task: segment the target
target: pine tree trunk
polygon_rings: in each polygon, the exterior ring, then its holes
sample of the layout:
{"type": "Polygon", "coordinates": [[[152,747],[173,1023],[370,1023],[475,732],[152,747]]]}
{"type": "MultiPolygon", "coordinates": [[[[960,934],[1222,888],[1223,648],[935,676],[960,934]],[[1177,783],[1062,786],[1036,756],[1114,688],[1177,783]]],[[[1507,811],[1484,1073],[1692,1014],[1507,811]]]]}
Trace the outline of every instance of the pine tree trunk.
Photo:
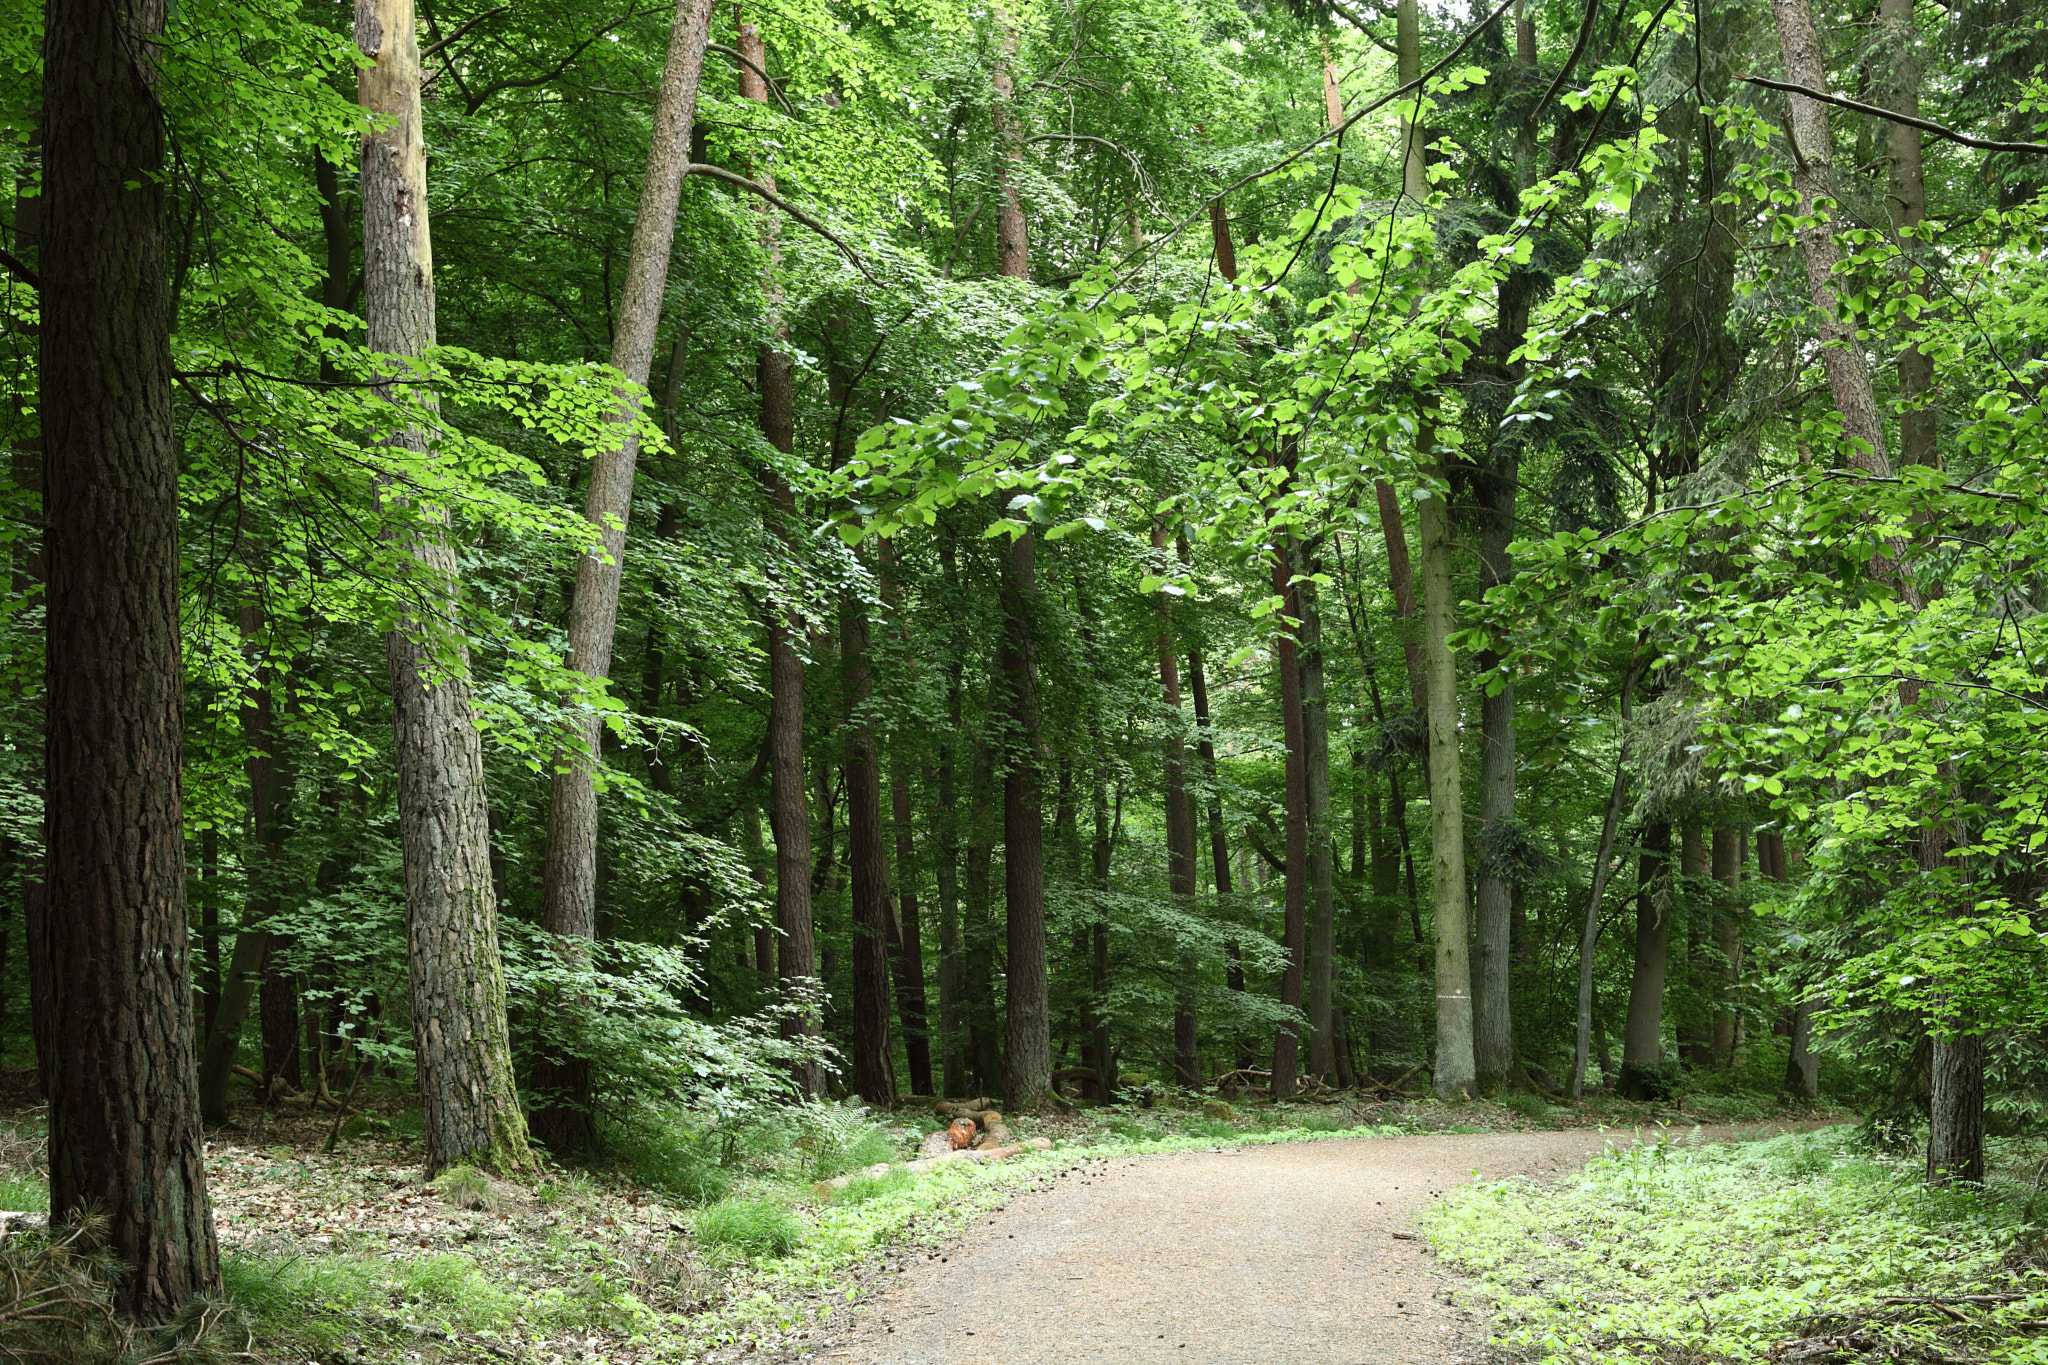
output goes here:
{"type": "MultiPolygon", "coordinates": [[[[1927,1157],[1927,1178],[1930,1184],[1982,1183],[1985,1176],[1984,1145],[1984,1041],[1981,1034],[1959,1033],[1952,1037],[1936,1037],[1929,1074],[1930,1136],[1927,1157]]],[[[1960,1028],[1970,1028],[1972,1020],[1957,1021],[1960,1028]]]]}
{"type": "Polygon", "coordinates": [[[1046,756],[1039,723],[1034,640],[1036,585],[1034,536],[1027,532],[1013,540],[1004,558],[1001,597],[1004,626],[1000,664],[1011,731],[1011,746],[1005,762],[1004,816],[1007,976],[1005,1042],[1005,1107],[1013,1113],[1039,1112],[1056,1100],[1052,1092],[1049,989],[1046,952],[1042,787],[1046,756]]]}
{"type": "MultiPolygon", "coordinates": [[[[513,1077],[490,859],[482,749],[471,706],[466,643],[459,638],[437,650],[422,620],[408,615],[387,638],[395,726],[399,820],[408,910],[409,980],[427,1172],[461,1161],[521,1172],[535,1166],[513,1077]]],[[[357,9],[355,41],[373,65],[359,71],[359,102],[377,122],[362,140],[361,167],[364,214],[364,298],[368,347],[398,357],[418,355],[435,343],[434,299],[420,105],[420,68],[412,0],[368,0],[357,9]]],[[[459,590],[455,552],[445,510],[414,505],[409,521],[390,532],[408,556],[408,596],[452,617],[459,590]]],[[[406,507],[401,483],[385,478],[379,492],[388,515],[406,507]]],[[[415,427],[398,440],[419,457],[426,455],[426,436],[415,427]]],[[[432,402],[392,392],[394,402],[432,402]]]]}
{"type": "Polygon", "coordinates": [[[852,946],[853,1035],[848,1060],[852,1089],[874,1105],[893,1105],[896,1092],[890,1043],[888,962],[891,880],[884,842],[879,767],[868,710],[872,684],[867,657],[869,628],[864,604],[851,594],[842,597],[840,637],[846,706],[844,771],[848,810],[848,849],[853,927],[852,946]]]}
{"type": "Polygon", "coordinates": [[[1662,1032],[1664,997],[1673,902],[1669,875],[1671,828],[1667,821],[1654,821],[1645,827],[1639,867],[1633,973],[1624,1032],[1621,1085],[1624,1096],[1638,1100],[1654,1099],[1652,1079],[1663,1061],[1662,1032]]]}
{"type": "Polygon", "coordinates": [[[44,894],[29,923],[32,996],[48,1112],[51,1220],[61,1223],[94,1206],[108,1218],[106,1247],[129,1269],[115,1282],[118,1307],[145,1320],[166,1319],[195,1294],[220,1292],[219,1258],[204,1169],[195,1065],[184,884],[177,459],[172,431],[170,317],[165,271],[163,168],[165,140],[153,58],[166,13],[156,0],[50,0],[44,15],[40,391],[47,571],[44,894]]]}
{"type": "Polygon", "coordinates": [[[925,985],[925,972],[917,890],[918,879],[909,784],[899,772],[892,784],[892,808],[895,826],[897,927],[896,943],[896,992],[904,1035],[907,1067],[913,1093],[922,1096],[934,1095],[925,985]]]}
{"type": "MultiPolygon", "coordinates": [[[[1167,732],[1162,747],[1162,766],[1164,775],[1169,889],[1183,914],[1192,914],[1196,889],[1195,832],[1185,770],[1185,748],[1181,732],[1181,692],[1170,596],[1162,591],[1154,595],[1159,626],[1155,641],[1167,732]]],[[[1192,955],[1181,956],[1174,1020],[1176,1084],[1193,1088],[1201,1083],[1197,1023],[1192,990],[1196,967],[1192,955]]],[[[1151,542],[1156,555],[1168,545],[1165,522],[1154,520],[1151,542]]]]}
{"type": "MultiPolygon", "coordinates": [[[[1303,1004],[1308,890],[1308,833],[1306,757],[1298,642],[1292,626],[1283,623],[1276,638],[1275,660],[1278,673],[1285,758],[1284,817],[1285,821],[1283,949],[1287,958],[1281,976],[1280,1003],[1298,1011],[1303,1004]]],[[[1297,1027],[1289,1022],[1277,1029],[1269,1088],[1274,1099],[1292,1097],[1298,1088],[1299,1042],[1297,1027]]],[[[1273,592],[1283,600],[1282,614],[1291,619],[1300,618],[1299,594],[1292,582],[1291,554],[1283,543],[1271,548],[1273,592]]]]}

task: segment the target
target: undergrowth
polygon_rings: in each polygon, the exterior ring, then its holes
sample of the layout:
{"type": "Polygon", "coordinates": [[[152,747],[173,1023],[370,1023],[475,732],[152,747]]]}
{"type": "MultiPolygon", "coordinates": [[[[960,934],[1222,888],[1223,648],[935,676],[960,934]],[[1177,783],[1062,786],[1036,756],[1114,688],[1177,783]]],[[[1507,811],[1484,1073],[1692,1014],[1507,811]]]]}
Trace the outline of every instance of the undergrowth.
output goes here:
{"type": "Polygon", "coordinates": [[[2018,1192],[1929,1189],[1914,1162],[1879,1156],[1857,1146],[1851,1129],[1837,1128],[1732,1146],[1673,1147],[1660,1142],[1614,1152],[1553,1185],[1517,1180],[1466,1185],[1433,1207],[1428,1227],[1444,1260],[1470,1275],[1494,1314],[1497,1344],[1512,1358],[1548,1362],[1814,1361],[1856,1358],[2039,1365],[2048,1361],[2048,1342],[2031,1334],[2048,1312],[2048,1276],[2032,1260],[2038,1233],[2018,1192]]]}

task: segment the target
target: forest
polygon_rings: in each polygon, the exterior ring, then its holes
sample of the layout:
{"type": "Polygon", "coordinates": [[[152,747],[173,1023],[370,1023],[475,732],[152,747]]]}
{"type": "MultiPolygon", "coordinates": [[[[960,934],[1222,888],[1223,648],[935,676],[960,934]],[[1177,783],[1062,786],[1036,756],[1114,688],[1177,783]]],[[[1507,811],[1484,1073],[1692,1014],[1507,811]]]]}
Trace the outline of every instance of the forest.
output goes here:
{"type": "MultiPolygon", "coordinates": [[[[2038,1230],[2048,1101],[2048,422],[2048,12],[2023,0],[682,0],[0,1],[0,542],[0,1271],[0,1354],[14,1360],[712,1359],[821,1349],[862,1280],[1020,1197],[1074,1198],[1240,1141],[1376,1155],[1416,1132],[1521,1133],[1579,1174],[1525,1187],[1494,1166],[1416,1224],[1484,1298],[1500,1360],[2035,1360],[2048,1309],[2038,1230]],[[1669,1218],[1756,1206],[1840,1252],[1824,1271],[1756,1270],[1869,1308],[1613,1319],[1616,1295],[1677,1304],[1702,1264],[1550,1299],[1526,1272],[1658,1180],[1669,1218]],[[580,1218],[639,1240],[555,1257],[536,1290],[478,1240],[580,1218]],[[363,1250],[365,1198],[439,1209],[413,1260],[363,1250]],[[1653,1132],[1758,1120],[1805,1129],[1750,1147],[1673,1147],[1653,1132]],[[249,1192],[296,1180],[338,1202],[302,1227],[249,1192]],[[1910,1267],[1842,1239],[1891,1220],[1877,1245],[1976,1247],[1910,1267]],[[1652,1132],[1649,1149],[1568,1145],[1608,1127],[1652,1132]]],[[[1086,1341],[1045,1359],[1130,1358],[1086,1341]]]]}

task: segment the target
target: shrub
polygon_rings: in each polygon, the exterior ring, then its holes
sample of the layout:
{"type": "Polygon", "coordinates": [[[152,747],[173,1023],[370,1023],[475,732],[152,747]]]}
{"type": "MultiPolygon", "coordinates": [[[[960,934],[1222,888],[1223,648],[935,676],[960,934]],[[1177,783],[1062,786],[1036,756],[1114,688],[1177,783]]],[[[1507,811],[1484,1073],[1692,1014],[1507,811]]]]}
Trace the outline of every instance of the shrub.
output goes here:
{"type": "Polygon", "coordinates": [[[789,1206],[771,1198],[728,1199],[702,1211],[696,1218],[696,1235],[701,1242],[726,1249],[746,1257],[780,1257],[792,1253],[803,1241],[803,1227],[789,1206]]]}
{"type": "Polygon", "coordinates": [[[648,1109],[626,1122],[606,1126],[602,1135],[607,1152],[623,1164],[637,1182],[676,1196],[693,1205],[711,1204],[725,1197],[733,1184],[733,1175],[722,1160],[717,1136],[676,1112],[648,1109]]]}
{"type": "Polygon", "coordinates": [[[1546,1116],[1549,1106],[1542,1097],[1531,1092],[1515,1091],[1503,1095],[1499,1101],[1503,1107],[1530,1120],[1541,1120],[1546,1116]]]}

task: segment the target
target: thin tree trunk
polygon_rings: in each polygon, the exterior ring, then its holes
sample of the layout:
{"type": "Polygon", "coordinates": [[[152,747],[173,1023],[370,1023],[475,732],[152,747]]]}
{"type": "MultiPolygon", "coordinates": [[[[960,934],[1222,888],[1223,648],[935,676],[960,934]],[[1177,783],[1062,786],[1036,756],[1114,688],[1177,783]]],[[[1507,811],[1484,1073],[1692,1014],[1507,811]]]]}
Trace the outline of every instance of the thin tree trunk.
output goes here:
{"type": "MultiPolygon", "coordinates": [[[[1090,1043],[1096,1071],[1094,1098],[1101,1103],[1113,1102],[1118,1079],[1111,1026],[1107,1003],[1110,986],[1110,968],[1107,920],[1098,909],[1089,926],[1090,1008],[1090,1043]]],[[[1098,736],[1092,796],[1093,835],[1091,849],[1091,884],[1099,893],[1108,893],[1114,848],[1105,773],[1106,749],[1098,736]]]]}
{"type": "Polygon", "coordinates": [[[994,102],[993,116],[998,158],[997,169],[1000,192],[998,224],[998,270],[1001,275],[1030,281],[1028,227],[1017,189],[1023,160],[1023,129],[1016,110],[1012,66],[1018,54],[1019,38],[1013,18],[999,5],[996,11],[998,54],[993,70],[994,102]]]}
{"type": "Polygon", "coordinates": [[[1639,867],[1633,973],[1624,1033],[1621,1085],[1625,1097],[1640,1100],[1653,1098],[1655,1070],[1663,1063],[1662,1018],[1673,900],[1669,875],[1671,830],[1669,822],[1659,820],[1645,827],[1639,867]]]}
{"type": "Polygon", "coordinates": [[[1388,558],[1389,584],[1395,600],[1396,617],[1401,632],[1411,705],[1418,714],[1427,714],[1427,688],[1421,641],[1417,628],[1420,624],[1420,606],[1415,592],[1410,558],[1398,500],[1393,486],[1384,479],[1375,482],[1376,503],[1388,558]]]}
{"type": "MultiPolygon", "coordinates": [[[[1452,579],[1453,527],[1446,493],[1434,490],[1418,509],[1424,595],[1424,649],[1428,695],[1427,719],[1437,1011],[1434,1091],[1441,1100],[1470,1094],[1475,1083],[1468,917],[1455,661],[1447,639],[1454,623],[1455,603],[1452,579]]],[[[1434,445],[1426,423],[1422,446],[1434,445]]]]}
{"type": "MultiPolygon", "coordinates": [[[[1322,624],[1313,580],[1300,584],[1300,655],[1305,814],[1308,832],[1309,907],[1306,949],[1310,1073],[1323,1082],[1338,1072],[1334,1007],[1335,943],[1335,864],[1331,807],[1329,727],[1322,624]]],[[[1304,561],[1298,567],[1304,575],[1315,572],[1315,564],[1304,561]]]]}
{"type": "MultiPolygon", "coordinates": [[[[1162,767],[1164,772],[1169,888],[1182,914],[1192,914],[1196,888],[1195,833],[1185,771],[1185,748],[1181,732],[1181,693],[1170,595],[1162,591],[1155,594],[1157,660],[1168,731],[1162,745],[1162,767]]],[[[1192,954],[1182,954],[1177,986],[1174,1025],[1176,1082],[1185,1087],[1199,1086],[1201,1078],[1193,989],[1196,966],[1192,954]]],[[[1151,542],[1155,553],[1163,553],[1168,542],[1165,522],[1154,520],[1151,542]]]]}
{"type": "MultiPolygon", "coordinates": [[[[1207,793],[1206,812],[1215,889],[1219,902],[1234,894],[1227,826],[1224,821],[1203,654],[1199,644],[1190,643],[1188,654],[1188,670],[1198,736],[1197,749],[1207,793]]],[[[1226,943],[1226,989],[1241,993],[1246,990],[1240,945],[1235,939],[1226,943]]]]}
{"type": "Polygon", "coordinates": [[[968,835],[964,863],[963,887],[967,937],[966,976],[969,1023],[970,1088],[992,1093],[1000,1087],[1003,1067],[994,996],[992,877],[995,797],[992,748],[985,741],[977,746],[970,779],[968,835]]]}
{"type": "Polygon", "coordinates": [[[206,1182],[195,1068],[186,918],[182,787],[183,681],[179,639],[178,464],[172,433],[170,328],[163,220],[165,138],[153,59],[166,14],[157,0],[52,0],[45,8],[42,124],[44,155],[39,414],[43,439],[47,619],[44,897],[29,921],[32,997],[48,1113],[51,1221],[60,1223],[94,1206],[108,1218],[105,1246],[128,1269],[114,1283],[117,1306],[143,1319],[164,1320],[195,1294],[220,1292],[219,1258],[206,1182]]]}
{"type": "Polygon", "coordinates": [[[909,783],[899,771],[892,782],[892,812],[895,824],[897,929],[896,990],[904,1037],[909,1080],[914,1094],[924,1096],[934,1095],[925,985],[925,972],[917,890],[918,880],[909,783]]]}
{"type": "MultiPolygon", "coordinates": [[[[667,60],[654,111],[653,132],[615,324],[611,362],[633,386],[619,391],[616,448],[601,448],[591,461],[584,512],[603,548],[579,557],[568,617],[568,665],[591,679],[608,678],[613,655],[627,524],[631,514],[639,441],[632,424],[638,419],[651,366],[665,292],[682,180],[685,176],[713,0],[676,0],[667,60]]],[[[540,918],[543,929],[566,938],[590,939],[596,933],[598,890],[598,814],[595,783],[603,721],[595,711],[572,720],[570,742],[551,782],[540,918]]],[[[588,1059],[542,1057],[535,1062],[535,1089],[550,1098],[533,1114],[534,1134],[556,1152],[580,1150],[593,1136],[588,1059]]]]}
{"type": "Polygon", "coordinates": [[[869,627],[864,603],[851,594],[842,597],[840,635],[846,708],[844,772],[848,812],[848,861],[851,888],[853,1037],[848,1060],[852,1089],[874,1105],[893,1104],[896,1093],[889,1032],[889,992],[887,950],[890,937],[889,903],[892,889],[883,829],[879,766],[869,712],[871,681],[868,660],[869,627]]]}
{"type": "Polygon", "coordinates": [[[1600,909],[1610,874],[1613,850],[1629,785],[1627,767],[1627,726],[1632,715],[1633,690],[1638,671],[1638,660],[1632,657],[1620,692],[1621,737],[1618,744],[1615,771],[1596,856],[1589,905],[1580,944],[1577,1023],[1573,1063],[1568,1092],[1573,1103],[1582,1100],[1592,1041],[1594,993],[1594,954],[1597,943],[1600,909]]]}
{"type": "MultiPolygon", "coordinates": [[[[963,732],[963,660],[956,652],[948,664],[947,703],[948,727],[939,739],[937,771],[929,784],[937,802],[935,878],[940,911],[941,956],[939,974],[941,1040],[943,1052],[943,1094],[963,1098],[967,1087],[967,1055],[964,1043],[966,996],[958,878],[960,835],[955,766],[963,732]]],[[[941,564],[947,587],[958,597],[957,567],[950,537],[940,541],[941,564]]]]}
{"type": "MultiPolygon", "coordinates": [[[[1512,878],[1489,846],[1478,870],[1475,913],[1474,1016],[1474,1059],[1479,1093],[1492,1094],[1502,1089],[1515,1065],[1511,1009],[1511,930],[1512,878]]],[[[1513,826],[1516,789],[1515,689],[1513,677],[1491,678],[1501,659],[1495,651],[1485,650],[1476,659],[1479,674],[1490,678],[1481,705],[1480,825],[1484,834],[1498,838],[1513,826]]],[[[1488,587],[1509,582],[1515,571],[1507,548],[1515,533],[1517,467],[1513,458],[1496,449],[1491,458],[1506,467],[1489,469],[1482,483],[1486,504],[1479,553],[1488,587]]],[[[1520,334],[1514,319],[1503,316],[1503,331],[1520,334]]]]}
{"type": "Polygon", "coordinates": [[[1716,827],[1712,837],[1712,875],[1721,888],[1713,923],[1714,944],[1719,957],[1718,1009],[1715,1016],[1713,1043],[1715,1065],[1725,1069],[1735,1068],[1740,1062],[1738,1041],[1739,989],[1742,970],[1742,944],[1739,905],[1743,844],[1741,832],[1731,827],[1716,827]]]}
{"type": "MultiPolygon", "coordinates": [[[[1285,880],[1283,943],[1286,959],[1281,978],[1281,1005],[1298,1011],[1303,1003],[1308,889],[1308,832],[1305,743],[1298,642],[1292,626],[1283,622],[1275,642],[1285,753],[1285,880]]],[[[1296,1024],[1286,1022],[1277,1029],[1269,1090],[1275,1099],[1291,1097],[1298,1089],[1299,1042],[1296,1024]]],[[[1271,547],[1273,592],[1283,600],[1282,613],[1286,618],[1300,619],[1299,595],[1292,581],[1291,555],[1283,542],[1271,547]]]]}
{"type": "MultiPolygon", "coordinates": [[[[510,1172],[535,1166],[513,1077],[490,860],[482,749],[471,705],[466,642],[459,637],[437,648],[424,621],[454,615],[458,590],[456,558],[445,510],[418,505],[409,524],[390,532],[408,560],[406,589],[415,605],[387,638],[395,724],[399,819],[407,898],[411,1001],[427,1172],[468,1160],[510,1172]]],[[[356,14],[356,43],[374,64],[359,71],[359,102],[375,122],[362,139],[361,166],[364,213],[364,299],[368,347],[386,355],[416,356],[435,343],[434,300],[420,105],[420,67],[412,0],[366,0],[356,14]]],[[[379,491],[388,511],[406,499],[402,484],[385,478],[379,491]]],[[[413,427],[395,442],[424,458],[426,434],[413,427]]],[[[392,395],[394,402],[433,401],[392,395]]]]}

